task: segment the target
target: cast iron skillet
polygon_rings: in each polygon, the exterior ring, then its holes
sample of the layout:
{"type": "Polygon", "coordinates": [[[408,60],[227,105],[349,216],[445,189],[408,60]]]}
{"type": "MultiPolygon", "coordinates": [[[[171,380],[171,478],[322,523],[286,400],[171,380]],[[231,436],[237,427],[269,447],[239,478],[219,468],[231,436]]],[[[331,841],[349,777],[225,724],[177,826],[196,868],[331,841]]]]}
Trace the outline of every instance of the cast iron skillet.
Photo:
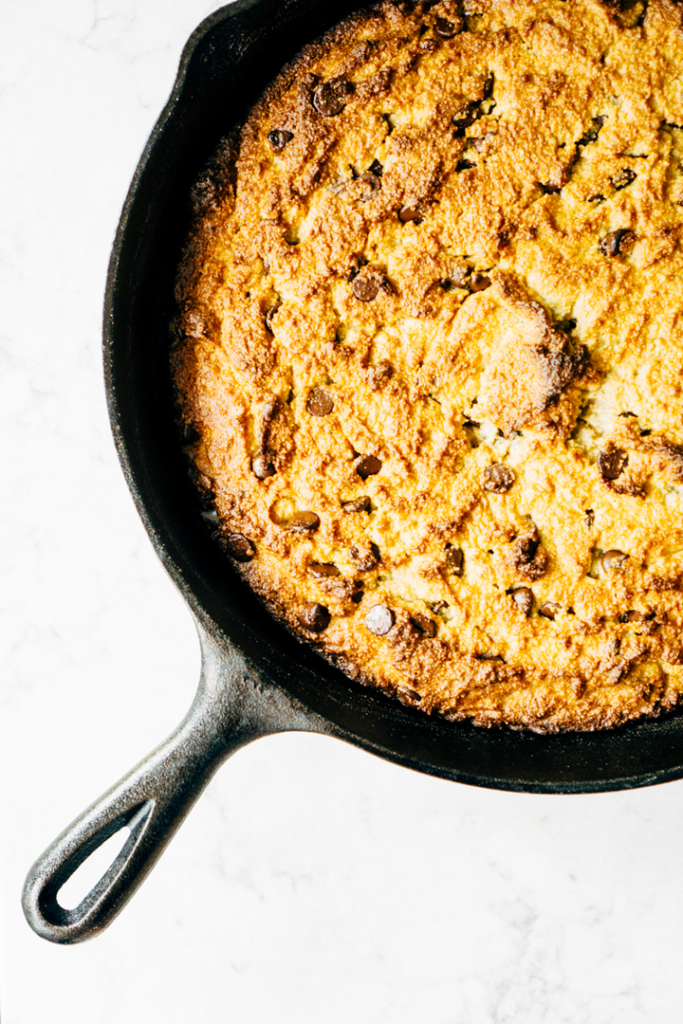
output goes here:
{"type": "Polygon", "coordinates": [[[359,0],[242,0],[211,15],[195,32],[186,46],[174,91],[147,144],[125,203],[111,259],[105,304],[104,347],[107,394],[113,431],[126,478],[155,549],[193,612],[201,639],[203,663],[198,693],[185,720],[162,745],[69,826],[32,867],[24,888],[24,911],[35,932],[52,941],[71,944],[96,934],[112,921],[150,870],[213,773],[229,755],[255,738],[285,730],[321,732],[344,739],[380,756],[427,773],[475,785],[523,792],[576,793],[639,787],[683,777],[683,720],[676,715],[603,733],[544,736],[508,730],[485,730],[432,718],[354,684],[276,623],[234,572],[207,532],[176,434],[168,370],[168,322],[173,312],[171,288],[184,231],[189,187],[221,135],[238,122],[268,82],[302,46],[358,6],[359,0]],[[115,862],[77,908],[65,911],[56,900],[60,888],[89,854],[124,825],[131,833],[115,862]]]}

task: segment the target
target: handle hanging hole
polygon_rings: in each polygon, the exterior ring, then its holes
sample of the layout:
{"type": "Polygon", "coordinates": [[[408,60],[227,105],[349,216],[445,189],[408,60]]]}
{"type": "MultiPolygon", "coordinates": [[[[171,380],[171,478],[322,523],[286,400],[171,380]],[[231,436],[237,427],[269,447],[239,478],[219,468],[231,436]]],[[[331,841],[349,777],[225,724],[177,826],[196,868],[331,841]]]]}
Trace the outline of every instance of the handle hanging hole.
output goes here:
{"type": "Polygon", "coordinates": [[[129,836],[131,829],[127,826],[123,826],[98,847],[75,871],[60,888],[57,894],[57,903],[65,910],[72,910],[79,906],[115,861],[129,836]]]}

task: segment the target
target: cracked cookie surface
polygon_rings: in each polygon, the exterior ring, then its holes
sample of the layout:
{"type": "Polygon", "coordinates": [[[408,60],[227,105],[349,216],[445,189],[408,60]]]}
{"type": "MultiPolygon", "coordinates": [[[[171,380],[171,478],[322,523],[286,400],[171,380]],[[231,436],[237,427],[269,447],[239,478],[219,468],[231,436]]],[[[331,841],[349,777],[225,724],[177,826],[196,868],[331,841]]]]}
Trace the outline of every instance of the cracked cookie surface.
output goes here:
{"type": "Polygon", "coordinates": [[[668,0],[603,3],[592,0],[443,0],[381,4],[353,15],[307,49],[273,83],[239,129],[225,139],[192,190],[193,226],[177,279],[172,364],[186,446],[216,540],[273,613],[351,675],[431,714],[546,732],[606,728],[675,707],[683,690],[683,7],[668,0]]]}

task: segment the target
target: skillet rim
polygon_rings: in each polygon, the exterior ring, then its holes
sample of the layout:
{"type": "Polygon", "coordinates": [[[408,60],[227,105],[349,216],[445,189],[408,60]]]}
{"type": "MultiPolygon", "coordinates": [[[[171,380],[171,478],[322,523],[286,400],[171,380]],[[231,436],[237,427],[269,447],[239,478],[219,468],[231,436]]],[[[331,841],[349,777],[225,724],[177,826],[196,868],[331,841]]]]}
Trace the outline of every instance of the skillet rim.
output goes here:
{"type": "MultiPolygon", "coordinates": [[[[315,0],[239,0],[212,13],[195,29],[184,48],[172,93],[149,137],[128,190],[111,255],[104,308],[104,360],[106,393],[112,431],[123,472],[140,516],[159,557],[198,621],[223,645],[236,645],[265,685],[274,685],[310,711],[313,730],[327,732],[388,760],[422,772],[481,787],[519,792],[561,794],[615,791],[652,785],[683,777],[683,715],[676,713],[597,733],[540,734],[503,728],[490,730],[428,716],[374,690],[361,687],[313,653],[311,649],[274,621],[217,551],[201,521],[199,508],[188,519],[189,481],[179,477],[179,450],[171,462],[180,498],[163,494],[159,455],[169,456],[169,444],[179,449],[178,438],[171,440],[170,389],[153,380],[153,397],[168,418],[165,427],[143,410],[144,351],[134,344],[151,316],[159,329],[158,356],[168,351],[161,292],[146,294],[153,243],[160,243],[164,208],[182,193],[179,169],[188,158],[186,141],[197,136],[196,118],[202,110],[205,122],[213,121],[206,112],[212,101],[232,94],[229,87],[254,79],[255,65],[282,26],[301,41],[280,63],[282,67],[299,48],[360,4],[342,0],[324,4],[315,0]],[[314,15],[320,30],[302,37],[301,21],[314,15]],[[329,724],[323,729],[313,723],[319,716],[329,724]]],[[[256,97],[234,102],[234,123],[256,97]]],[[[261,91],[274,76],[257,74],[261,91]]],[[[219,138],[214,122],[214,136],[204,155],[208,156],[219,138]]]]}

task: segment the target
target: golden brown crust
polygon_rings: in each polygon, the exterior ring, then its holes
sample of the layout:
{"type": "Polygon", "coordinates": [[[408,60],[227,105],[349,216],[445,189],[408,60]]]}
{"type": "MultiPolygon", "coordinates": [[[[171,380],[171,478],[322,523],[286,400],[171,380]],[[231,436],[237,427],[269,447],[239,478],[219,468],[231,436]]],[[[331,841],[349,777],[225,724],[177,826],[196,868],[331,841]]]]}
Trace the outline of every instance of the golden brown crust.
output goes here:
{"type": "Polygon", "coordinates": [[[674,707],[683,689],[683,404],[683,254],[683,9],[670,0],[603,3],[593,0],[443,0],[436,4],[385,2],[351,17],[309,48],[270,86],[236,137],[226,140],[193,190],[194,226],[178,276],[173,367],[197,483],[211,499],[221,544],[274,613],[357,679],[393,692],[404,702],[450,718],[547,732],[605,728],[674,707]]]}

